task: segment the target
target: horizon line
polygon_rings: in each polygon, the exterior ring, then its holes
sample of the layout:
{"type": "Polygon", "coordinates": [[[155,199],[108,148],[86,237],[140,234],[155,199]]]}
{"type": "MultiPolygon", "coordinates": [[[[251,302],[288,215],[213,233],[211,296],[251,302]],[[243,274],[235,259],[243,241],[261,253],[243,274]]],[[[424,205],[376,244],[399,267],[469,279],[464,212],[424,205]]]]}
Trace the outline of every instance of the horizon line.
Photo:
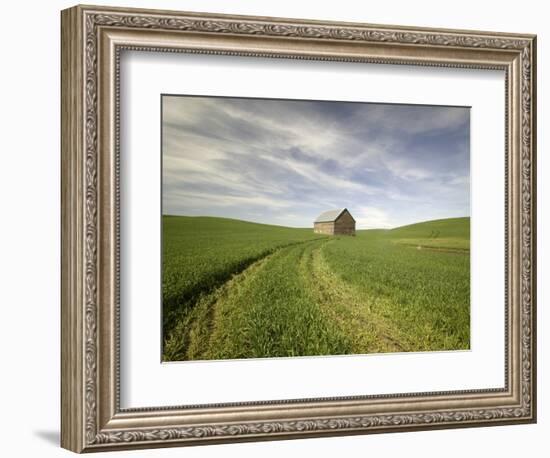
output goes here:
{"type": "MultiPolygon", "coordinates": [[[[213,218],[231,220],[244,222],[248,223],[295,229],[310,229],[314,226],[287,226],[280,224],[265,223],[261,222],[223,216],[201,215],[192,215],[170,214],[162,214],[161,217],[175,217],[198,218],[213,218]]],[[[398,226],[390,227],[374,227],[370,228],[356,229],[357,231],[366,230],[391,230],[405,227],[418,224],[437,221],[452,219],[471,218],[471,216],[451,216],[453,217],[439,218],[419,221],[398,226]]]]}

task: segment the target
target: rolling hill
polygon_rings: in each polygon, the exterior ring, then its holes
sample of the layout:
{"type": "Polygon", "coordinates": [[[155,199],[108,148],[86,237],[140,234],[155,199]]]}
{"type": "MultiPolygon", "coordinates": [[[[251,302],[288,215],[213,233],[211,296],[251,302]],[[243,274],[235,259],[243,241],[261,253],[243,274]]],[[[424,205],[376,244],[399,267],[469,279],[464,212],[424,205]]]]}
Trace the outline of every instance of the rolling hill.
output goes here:
{"type": "Polygon", "coordinates": [[[390,230],[359,230],[356,237],[333,237],[314,234],[311,229],[299,229],[259,224],[223,218],[163,216],[163,361],[351,354],[385,352],[469,349],[469,272],[469,217],[425,222],[390,230]]]}

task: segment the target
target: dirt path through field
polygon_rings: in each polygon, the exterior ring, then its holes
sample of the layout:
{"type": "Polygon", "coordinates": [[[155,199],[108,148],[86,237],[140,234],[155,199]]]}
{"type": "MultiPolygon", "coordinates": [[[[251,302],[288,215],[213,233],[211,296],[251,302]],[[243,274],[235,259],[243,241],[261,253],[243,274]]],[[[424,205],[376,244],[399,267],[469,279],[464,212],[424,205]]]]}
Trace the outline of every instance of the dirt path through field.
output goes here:
{"type": "Polygon", "coordinates": [[[231,278],[211,293],[200,297],[188,315],[178,323],[165,341],[165,353],[169,360],[193,360],[204,359],[210,349],[215,329],[219,328],[216,324],[221,321],[220,314],[221,304],[226,303],[239,293],[254,275],[272,258],[279,252],[290,247],[283,247],[255,261],[242,271],[234,274],[231,278]]]}
{"type": "Polygon", "coordinates": [[[170,360],[227,359],[254,357],[341,354],[352,354],[405,351],[406,341],[378,311],[384,309],[383,299],[365,297],[331,270],[323,256],[323,247],[336,242],[334,238],[305,242],[281,248],[252,264],[211,293],[201,297],[187,316],[180,320],[164,346],[170,360]]]}
{"type": "MultiPolygon", "coordinates": [[[[311,290],[315,295],[320,306],[328,318],[338,323],[342,330],[352,341],[353,353],[371,353],[404,351],[404,341],[399,336],[399,332],[393,327],[389,321],[377,313],[383,299],[375,299],[361,294],[335,274],[327,264],[323,256],[323,244],[305,252],[301,271],[311,290]]],[[[327,243],[334,243],[330,239],[327,243]]]]}

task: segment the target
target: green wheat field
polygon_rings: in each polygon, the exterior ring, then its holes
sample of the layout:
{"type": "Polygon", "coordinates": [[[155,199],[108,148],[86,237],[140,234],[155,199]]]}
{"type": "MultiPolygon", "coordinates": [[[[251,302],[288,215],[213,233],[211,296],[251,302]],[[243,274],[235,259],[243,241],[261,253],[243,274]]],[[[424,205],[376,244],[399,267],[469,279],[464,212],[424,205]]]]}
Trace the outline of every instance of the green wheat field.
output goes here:
{"type": "Polygon", "coordinates": [[[259,224],[231,219],[207,217],[163,216],[163,361],[257,358],[470,349],[470,218],[458,218],[429,221],[389,230],[359,230],[356,237],[315,235],[311,228],[301,229],[259,224]]]}

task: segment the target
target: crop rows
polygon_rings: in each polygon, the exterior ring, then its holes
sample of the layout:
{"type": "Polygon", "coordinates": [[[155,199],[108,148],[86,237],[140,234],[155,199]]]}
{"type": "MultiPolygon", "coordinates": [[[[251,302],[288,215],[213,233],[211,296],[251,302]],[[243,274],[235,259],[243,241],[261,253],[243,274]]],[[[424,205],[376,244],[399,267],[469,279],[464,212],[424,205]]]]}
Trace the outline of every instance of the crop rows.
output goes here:
{"type": "Polygon", "coordinates": [[[163,298],[163,331],[168,334],[173,326],[184,317],[200,297],[211,292],[226,281],[235,273],[240,271],[280,247],[315,238],[311,231],[306,230],[256,224],[228,219],[201,217],[195,218],[185,217],[163,216],[162,294],[163,298]]]}
{"type": "Polygon", "coordinates": [[[164,360],[221,359],[349,354],[400,351],[425,351],[469,348],[469,218],[435,221],[389,231],[358,231],[357,237],[318,237],[309,230],[269,226],[215,218],[164,217],[163,307],[165,339],[163,353],[164,360]]]}

